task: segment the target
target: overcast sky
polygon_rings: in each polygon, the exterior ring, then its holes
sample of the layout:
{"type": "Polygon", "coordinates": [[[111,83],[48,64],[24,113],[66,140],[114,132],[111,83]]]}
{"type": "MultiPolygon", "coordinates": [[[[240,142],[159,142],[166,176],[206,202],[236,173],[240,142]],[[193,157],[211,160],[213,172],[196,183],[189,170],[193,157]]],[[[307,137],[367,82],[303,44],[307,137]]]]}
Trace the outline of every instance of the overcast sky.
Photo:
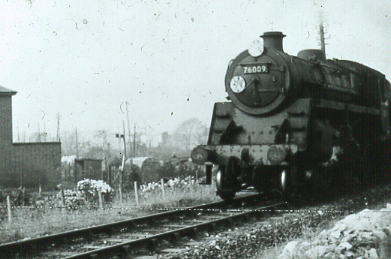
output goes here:
{"type": "Polygon", "coordinates": [[[31,133],[39,127],[52,135],[56,135],[56,113],[61,114],[61,130],[72,130],[77,126],[80,131],[106,130],[113,131],[121,127],[124,116],[120,108],[121,104],[128,100],[131,121],[143,126],[150,126],[156,135],[165,130],[171,131],[187,118],[197,117],[209,126],[214,101],[225,101],[224,78],[228,61],[249,46],[251,42],[265,31],[278,30],[287,35],[284,41],[284,51],[294,55],[301,49],[318,47],[317,27],[319,22],[319,13],[323,14],[327,32],[327,58],[340,58],[358,61],[381,71],[390,79],[391,71],[391,0],[338,1],[297,0],[261,1],[170,1],[68,0],[12,1],[0,0],[0,85],[19,92],[13,99],[14,131],[31,133]]]}

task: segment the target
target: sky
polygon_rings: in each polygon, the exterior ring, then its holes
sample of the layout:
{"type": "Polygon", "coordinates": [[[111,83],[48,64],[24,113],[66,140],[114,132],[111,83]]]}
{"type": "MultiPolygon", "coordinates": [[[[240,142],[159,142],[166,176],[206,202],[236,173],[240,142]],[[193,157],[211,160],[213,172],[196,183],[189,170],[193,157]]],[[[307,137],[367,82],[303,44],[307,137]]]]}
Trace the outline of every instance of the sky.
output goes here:
{"type": "Polygon", "coordinates": [[[224,78],[228,62],[245,49],[265,31],[281,31],[288,36],[284,39],[284,51],[295,56],[300,49],[319,47],[318,24],[322,15],[326,29],[327,43],[326,50],[328,58],[339,58],[357,61],[379,70],[390,79],[391,71],[391,0],[325,1],[316,0],[236,1],[216,0],[212,1],[168,0],[163,1],[77,0],[18,0],[12,1],[0,0],[0,85],[19,92],[13,99],[13,118],[14,136],[19,132],[27,134],[40,130],[56,136],[58,113],[60,117],[60,131],[70,131],[76,128],[81,132],[92,132],[98,130],[117,131],[122,128],[122,121],[126,119],[126,101],[128,105],[130,121],[145,129],[157,138],[163,130],[171,132],[183,121],[192,117],[198,117],[205,125],[209,125],[214,102],[225,101],[224,78]]]}

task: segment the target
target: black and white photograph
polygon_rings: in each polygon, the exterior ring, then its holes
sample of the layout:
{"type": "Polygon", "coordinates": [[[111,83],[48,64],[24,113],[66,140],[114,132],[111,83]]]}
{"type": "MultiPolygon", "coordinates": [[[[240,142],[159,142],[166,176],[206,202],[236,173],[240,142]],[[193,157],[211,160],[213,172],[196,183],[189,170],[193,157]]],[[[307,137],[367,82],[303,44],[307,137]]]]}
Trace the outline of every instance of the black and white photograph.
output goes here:
{"type": "Polygon", "coordinates": [[[323,258],[384,259],[391,257],[391,0],[36,0],[0,0],[0,259],[81,258],[188,259],[192,258],[301,259],[323,258]]]}

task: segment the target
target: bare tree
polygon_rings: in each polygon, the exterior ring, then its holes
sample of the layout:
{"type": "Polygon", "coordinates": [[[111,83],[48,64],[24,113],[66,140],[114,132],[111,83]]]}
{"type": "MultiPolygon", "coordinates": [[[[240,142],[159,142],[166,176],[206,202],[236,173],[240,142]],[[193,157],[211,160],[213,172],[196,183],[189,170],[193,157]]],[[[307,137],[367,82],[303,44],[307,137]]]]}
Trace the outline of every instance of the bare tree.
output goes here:
{"type": "Polygon", "coordinates": [[[191,118],[181,123],[175,132],[173,136],[174,141],[176,146],[181,149],[186,151],[190,151],[193,147],[199,144],[205,143],[206,141],[208,130],[206,126],[197,118],[191,118]]]}

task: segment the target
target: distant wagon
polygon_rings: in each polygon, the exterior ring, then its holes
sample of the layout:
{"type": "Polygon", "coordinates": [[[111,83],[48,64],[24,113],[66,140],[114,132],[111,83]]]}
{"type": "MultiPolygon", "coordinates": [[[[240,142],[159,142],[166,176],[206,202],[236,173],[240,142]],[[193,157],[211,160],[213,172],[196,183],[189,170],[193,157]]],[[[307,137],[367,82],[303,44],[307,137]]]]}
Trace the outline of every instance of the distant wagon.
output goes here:
{"type": "Polygon", "coordinates": [[[63,156],[62,159],[62,179],[68,182],[76,183],[81,180],[86,178],[91,179],[103,179],[102,159],[83,158],[76,158],[76,156],[63,156]]]}
{"type": "Polygon", "coordinates": [[[161,165],[160,161],[154,158],[148,157],[137,157],[133,158],[130,158],[125,161],[125,170],[131,170],[132,166],[136,166],[139,170],[139,176],[141,180],[141,182],[145,183],[146,182],[152,182],[160,180],[161,177],[159,172],[160,172],[161,165]]]}
{"type": "Polygon", "coordinates": [[[97,179],[95,180],[101,179],[103,178],[102,171],[102,159],[82,158],[75,160],[75,164],[77,175],[80,178],[97,179]]]}

